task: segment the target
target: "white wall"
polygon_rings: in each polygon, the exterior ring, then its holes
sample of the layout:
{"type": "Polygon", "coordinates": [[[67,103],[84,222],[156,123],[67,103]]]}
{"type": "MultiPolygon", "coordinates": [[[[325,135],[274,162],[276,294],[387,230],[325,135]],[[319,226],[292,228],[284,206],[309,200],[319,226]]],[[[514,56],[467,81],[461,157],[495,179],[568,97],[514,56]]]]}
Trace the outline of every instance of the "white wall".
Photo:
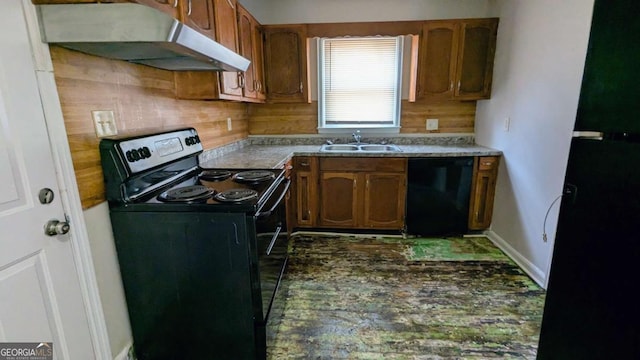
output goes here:
{"type": "Polygon", "coordinates": [[[419,20],[476,17],[486,17],[487,13],[489,0],[398,0],[394,1],[382,0],[239,0],[262,24],[305,23],[342,22],[388,21],[397,20],[419,20]]]}
{"type": "Polygon", "coordinates": [[[492,15],[500,18],[493,84],[492,99],[478,102],[476,117],[476,140],[479,144],[502,150],[504,155],[500,166],[491,232],[490,236],[503,243],[514,258],[539,282],[545,284],[551,255],[558,212],[557,202],[549,215],[546,226],[549,242],[543,242],[543,221],[548,207],[561,192],[565,173],[571,134],[575,119],[587,46],[594,0],[537,0],[492,0],[492,15]],[[503,128],[506,117],[510,117],[510,127],[508,132],[503,128]]]}
{"type": "Polygon", "coordinates": [[[122,283],[109,215],[109,209],[107,201],[103,203],[84,211],[84,216],[90,243],[93,261],[108,334],[111,351],[114,355],[122,352],[133,342],[122,283]]]}

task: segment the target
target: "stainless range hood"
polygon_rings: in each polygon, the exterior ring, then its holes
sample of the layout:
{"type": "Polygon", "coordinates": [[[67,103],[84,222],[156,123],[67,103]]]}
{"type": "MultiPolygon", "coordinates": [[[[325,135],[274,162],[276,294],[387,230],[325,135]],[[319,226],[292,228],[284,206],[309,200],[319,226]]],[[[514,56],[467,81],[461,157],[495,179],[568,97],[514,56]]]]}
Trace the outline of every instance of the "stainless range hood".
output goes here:
{"type": "Polygon", "coordinates": [[[43,42],[54,44],[67,48],[90,54],[113,59],[117,59],[173,71],[191,70],[204,71],[247,71],[250,61],[159,10],[143,5],[128,3],[84,4],[38,5],[41,34],[43,42]]]}

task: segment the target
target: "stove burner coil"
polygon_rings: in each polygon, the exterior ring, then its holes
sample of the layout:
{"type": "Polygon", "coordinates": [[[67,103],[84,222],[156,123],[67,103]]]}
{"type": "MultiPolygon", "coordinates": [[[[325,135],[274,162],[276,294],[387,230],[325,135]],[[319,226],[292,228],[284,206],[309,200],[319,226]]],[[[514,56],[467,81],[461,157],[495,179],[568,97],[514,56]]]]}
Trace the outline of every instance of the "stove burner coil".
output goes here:
{"type": "Polygon", "coordinates": [[[214,190],[202,185],[194,185],[192,186],[187,186],[169,190],[164,192],[158,196],[158,200],[165,202],[174,202],[189,203],[193,202],[204,201],[209,198],[216,192],[214,190]]]}
{"type": "Polygon", "coordinates": [[[255,190],[249,189],[231,189],[215,194],[214,197],[215,199],[221,202],[240,202],[257,198],[259,193],[255,190]]]}
{"type": "Polygon", "coordinates": [[[251,170],[249,171],[245,171],[236,173],[233,177],[233,180],[240,183],[249,183],[254,184],[269,181],[275,178],[275,174],[273,172],[266,170],[251,170]]]}
{"type": "Polygon", "coordinates": [[[199,178],[206,181],[221,181],[225,180],[231,176],[231,172],[227,170],[205,170],[200,173],[199,178]]]}

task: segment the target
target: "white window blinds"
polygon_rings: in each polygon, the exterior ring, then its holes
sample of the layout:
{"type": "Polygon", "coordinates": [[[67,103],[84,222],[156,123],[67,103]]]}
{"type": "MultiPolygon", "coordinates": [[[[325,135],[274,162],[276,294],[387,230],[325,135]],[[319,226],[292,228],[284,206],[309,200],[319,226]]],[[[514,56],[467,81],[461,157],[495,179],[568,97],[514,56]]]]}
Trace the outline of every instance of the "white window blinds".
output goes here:
{"type": "Polygon", "coordinates": [[[400,110],[400,91],[402,55],[402,39],[398,37],[369,37],[365,38],[340,38],[324,39],[320,40],[319,87],[320,127],[390,127],[399,126],[398,121],[400,110]]]}

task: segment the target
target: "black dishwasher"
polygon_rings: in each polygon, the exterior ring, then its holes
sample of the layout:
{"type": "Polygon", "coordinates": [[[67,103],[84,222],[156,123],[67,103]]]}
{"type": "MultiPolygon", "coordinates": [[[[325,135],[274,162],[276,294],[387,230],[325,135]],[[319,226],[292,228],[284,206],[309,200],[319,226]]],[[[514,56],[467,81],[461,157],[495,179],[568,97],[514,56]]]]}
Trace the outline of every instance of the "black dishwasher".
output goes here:
{"type": "Polygon", "coordinates": [[[455,157],[453,158],[410,158],[408,164],[408,179],[406,220],[407,234],[419,236],[461,235],[468,231],[468,217],[474,157],[455,157]]]}

